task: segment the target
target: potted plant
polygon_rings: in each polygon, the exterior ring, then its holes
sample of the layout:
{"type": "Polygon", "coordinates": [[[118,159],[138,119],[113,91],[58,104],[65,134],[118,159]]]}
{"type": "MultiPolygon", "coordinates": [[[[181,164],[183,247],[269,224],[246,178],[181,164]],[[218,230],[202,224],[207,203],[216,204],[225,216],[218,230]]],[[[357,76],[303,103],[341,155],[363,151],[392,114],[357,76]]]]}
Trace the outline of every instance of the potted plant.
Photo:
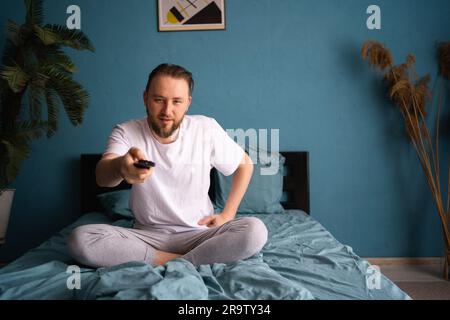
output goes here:
{"type": "Polygon", "coordinates": [[[72,79],[72,75],[77,71],[74,64],[67,54],[62,51],[65,46],[78,50],[95,51],[90,41],[80,30],[71,30],[64,26],[49,24],[43,25],[43,0],[24,0],[26,15],[25,23],[21,25],[9,20],[7,26],[7,39],[5,44],[0,72],[0,231],[0,245],[6,232],[14,189],[8,189],[14,181],[22,163],[30,155],[30,142],[46,134],[49,138],[57,132],[59,108],[63,107],[72,124],[76,126],[82,123],[84,112],[88,105],[89,95],[81,85],[72,79]]]}
{"type": "MultiPolygon", "coordinates": [[[[440,164],[439,149],[439,122],[441,107],[441,99],[438,106],[435,143],[426,121],[427,113],[426,106],[428,101],[432,101],[432,94],[428,87],[429,75],[419,77],[414,68],[415,58],[410,53],[404,63],[395,66],[390,51],[381,43],[374,41],[367,41],[363,46],[361,52],[363,59],[367,59],[371,66],[383,72],[384,80],[387,86],[391,100],[398,108],[402,115],[407,135],[416,152],[427,181],[441,222],[444,244],[444,278],[449,281],[450,253],[450,166],[442,168],[440,164]],[[441,168],[445,174],[449,173],[446,193],[445,186],[441,186],[441,168]]],[[[440,47],[440,75],[449,78],[450,72],[450,51],[448,43],[440,47]]]]}

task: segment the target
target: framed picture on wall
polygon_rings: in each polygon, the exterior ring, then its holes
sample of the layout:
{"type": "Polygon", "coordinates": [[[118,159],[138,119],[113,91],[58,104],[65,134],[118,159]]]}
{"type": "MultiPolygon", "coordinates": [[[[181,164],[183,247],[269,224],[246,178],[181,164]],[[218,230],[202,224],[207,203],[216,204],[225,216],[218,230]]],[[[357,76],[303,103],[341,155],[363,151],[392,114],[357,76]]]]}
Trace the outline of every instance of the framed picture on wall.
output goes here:
{"type": "Polygon", "coordinates": [[[157,0],[158,4],[158,27],[159,31],[175,31],[198,30],[218,30],[225,29],[225,0],[157,0]]]}

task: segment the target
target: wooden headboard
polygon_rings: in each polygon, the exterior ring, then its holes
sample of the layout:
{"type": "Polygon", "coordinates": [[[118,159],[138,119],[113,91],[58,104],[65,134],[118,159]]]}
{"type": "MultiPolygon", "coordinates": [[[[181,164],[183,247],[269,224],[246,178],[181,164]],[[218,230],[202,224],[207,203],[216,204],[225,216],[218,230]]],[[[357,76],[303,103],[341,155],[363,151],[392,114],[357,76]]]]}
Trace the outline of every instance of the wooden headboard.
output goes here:
{"type": "MultiPolygon", "coordinates": [[[[302,151],[300,152],[280,152],[285,158],[285,174],[283,184],[283,190],[287,200],[282,202],[284,209],[300,209],[309,214],[310,212],[309,172],[309,153],[302,151]]],[[[119,185],[113,188],[102,188],[97,185],[95,177],[95,170],[97,163],[101,158],[101,154],[81,154],[81,208],[83,213],[94,211],[102,211],[97,199],[97,195],[102,193],[125,189],[128,189],[132,186],[124,181],[119,185]]],[[[214,200],[214,183],[211,182],[209,193],[211,200],[214,200]]],[[[211,172],[211,179],[214,179],[213,170],[211,172]]]]}

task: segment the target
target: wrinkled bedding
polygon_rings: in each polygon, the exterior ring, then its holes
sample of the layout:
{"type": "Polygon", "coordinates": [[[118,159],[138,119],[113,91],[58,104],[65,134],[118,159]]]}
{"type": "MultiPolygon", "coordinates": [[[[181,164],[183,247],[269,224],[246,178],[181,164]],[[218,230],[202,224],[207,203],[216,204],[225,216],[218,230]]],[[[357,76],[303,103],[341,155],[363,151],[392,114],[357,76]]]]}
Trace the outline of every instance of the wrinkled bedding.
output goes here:
{"type": "Polygon", "coordinates": [[[376,271],[367,261],[357,256],[350,247],[340,243],[316,220],[299,210],[287,210],[281,214],[258,214],[257,217],[264,221],[269,231],[269,240],[261,252],[250,258],[231,264],[218,263],[196,267],[184,259],[172,260],[163,266],[153,267],[140,262],[131,262],[108,268],[92,269],[80,266],[79,281],[79,289],[70,286],[74,278],[67,266],[77,265],[68,254],[65,244],[65,239],[76,226],[93,223],[105,223],[128,227],[132,227],[132,221],[126,219],[114,221],[101,212],[93,212],[84,215],[74,223],[60,231],[37,248],[33,249],[0,270],[0,299],[153,299],[188,300],[209,299],[219,300],[234,299],[274,299],[279,300],[328,299],[411,299],[385,276],[376,271]]]}

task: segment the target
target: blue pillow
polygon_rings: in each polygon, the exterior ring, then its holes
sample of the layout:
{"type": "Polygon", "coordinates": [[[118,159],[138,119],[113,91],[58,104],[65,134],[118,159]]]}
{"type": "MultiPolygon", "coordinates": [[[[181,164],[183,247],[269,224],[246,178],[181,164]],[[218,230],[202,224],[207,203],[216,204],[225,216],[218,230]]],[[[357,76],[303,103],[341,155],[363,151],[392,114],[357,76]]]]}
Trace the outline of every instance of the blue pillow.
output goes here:
{"type": "Polygon", "coordinates": [[[129,207],[129,203],[130,189],[126,189],[124,190],[120,190],[104,193],[97,195],[97,198],[109,217],[114,218],[112,217],[118,216],[128,218],[134,218],[131,210],[129,207]]]}
{"type": "MultiPolygon", "coordinates": [[[[246,192],[238,208],[238,213],[256,214],[265,213],[282,213],[284,210],[280,202],[283,194],[283,175],[285,159],[281,154],[273,152],[272,155],[275,159],[267,157],[267,151],[260,151],[256,153],[257,160],[254,164],[253,174],[246,192]],[[278,170],[273,170],[277,166],[271,162],[278,160],[278,170]]],[[[215,177],[215,201],[214,205],[216,212],[222,211],[225,206],[232,184],[233,175],[225,176],[216,170],[215,177]]]]}

